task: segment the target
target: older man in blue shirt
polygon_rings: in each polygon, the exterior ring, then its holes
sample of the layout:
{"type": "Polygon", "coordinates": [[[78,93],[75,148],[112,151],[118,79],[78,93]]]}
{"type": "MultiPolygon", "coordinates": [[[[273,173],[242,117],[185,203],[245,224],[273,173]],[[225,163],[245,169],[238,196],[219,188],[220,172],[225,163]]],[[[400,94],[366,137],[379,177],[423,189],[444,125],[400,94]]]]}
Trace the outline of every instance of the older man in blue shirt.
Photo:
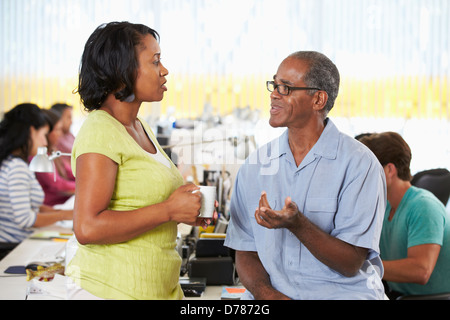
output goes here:
{"type": "Polygon", "coordinates": [[[288,128],[281,136],[259,149],[248,158],[238,173],[231,202],[231,218],[225,245],[236,250],[236,266],[241,281],[248,290],[244,298],[267,299],[383,299],[384,293],[381,277],[384,270],[379,255],[379,241],[386,202],[385,174],[377,159],[367,148],[354,139],[341,133],[327,116],[334,104],[339,89],[339,73],[335,65],[325,56],[317,52],[296,52],[285,59],[279,67],[273,81],[267,81],[267,88],[271,92],[270,126],[288,128]]]}

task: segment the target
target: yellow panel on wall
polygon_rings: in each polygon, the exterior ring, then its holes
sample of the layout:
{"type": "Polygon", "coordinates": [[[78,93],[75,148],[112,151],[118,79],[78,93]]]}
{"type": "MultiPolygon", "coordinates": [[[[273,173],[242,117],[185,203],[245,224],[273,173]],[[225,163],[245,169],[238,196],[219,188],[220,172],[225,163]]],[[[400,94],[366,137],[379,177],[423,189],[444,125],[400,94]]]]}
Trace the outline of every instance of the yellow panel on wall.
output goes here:
{"type": "MultiPolygon", "coordinates": [[[[348,78],[342,78],[340,92],[330,116],[349,117],[402,118],[433,118],[450,119],[449,88],[448,78],[416,77],[393,77],[380,80],[364,81],[348,78]]],[[[270,97],[265,85],[268,76],[229,77],[172,75],[167,83],[168,89],[158,111],[165,115],[169,107],[174,107],[176,111],[176,117],[185,118],[194,118],[201,117],[205,104],[210,104],[215,115],[225,115],[231,113],[234,108],[249,106],[253,109],[261,110],[261,115],[268,115],[270,104],[270,97]]],[[[1,83],[3,90],[2,102],[6,111],[19,103],[26,102],[33,102],[44,108],[50,107],[54,102],[65,102],[74,106],[75,117],[81,115],[83,108],[80,103],[79,95],[73,92],[77,84],[77,79],[19,79],[1,83]]],[[[144,112],[152,113],[152,108],[145,108],[144,112]]]]}

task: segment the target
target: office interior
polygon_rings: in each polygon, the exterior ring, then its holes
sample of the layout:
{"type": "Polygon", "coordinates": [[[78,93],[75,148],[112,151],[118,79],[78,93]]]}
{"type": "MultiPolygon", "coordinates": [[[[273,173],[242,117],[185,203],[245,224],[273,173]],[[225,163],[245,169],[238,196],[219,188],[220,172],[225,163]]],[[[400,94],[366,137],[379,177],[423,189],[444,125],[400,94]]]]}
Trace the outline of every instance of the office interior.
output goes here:
{"type": "MultiPolygon", "coordinates": [[[[72,130],[75,136],[87,115],[76,92],[79,63],[85,42],[94,29],[101,24],[112,21],[127,21],[146,24],[159,32],[162,62],[169,71],[166,94],[162,102],[144,103],[139,113],[151,126],[186,181],[218,187],[219,212],[223,218],[217,229],[195,230],[195,238],[208,237],[219,240],[226,231],[226,220],[229,216],[229,199],[237,170],[251,152],[281,134],[285,129],[271,128],[268,123],[270,98],[264,82],[271,80],[280,62],[290,53],[300,50],[322,51],[336,63],[341,75],[340,92],[330,116],[341,131],[351,136],[369,132],[394,131],[400,133],[412,149],[411,173],[438,168],[450,169],[450,43],[450,2],[446,0],[376,0],[243,0],[135,0],[131,1],[115,0],[1,0],[0,7],[0,116],[21,102],[32,102],[46,109],[58,101],[74,106],[72,130]]],[[[192,255],[193,246],[182,241],[179,248],[181,256],[192,255]]],[[[229,255],[220,248],[201,248],[208,257],[210,249],[221,257],[229,255]]],[[[193,236],[190,229],[181,231],[184,235],[193,236]]],[[[234,285],[233,281],[220,279],[228,285],[234,285]]],[[[219,267],[229,268],[219,263],[219,267]]]]}

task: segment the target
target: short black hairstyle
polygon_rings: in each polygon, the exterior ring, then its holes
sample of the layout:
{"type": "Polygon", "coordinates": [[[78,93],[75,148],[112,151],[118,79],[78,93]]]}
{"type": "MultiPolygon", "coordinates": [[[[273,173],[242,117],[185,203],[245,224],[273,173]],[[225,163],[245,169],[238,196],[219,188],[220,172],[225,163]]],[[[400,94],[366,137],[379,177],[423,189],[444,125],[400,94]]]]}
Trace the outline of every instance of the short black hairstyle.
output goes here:
{"type": "Polygon", "coordinates": [[[112,22],[100,25],[91,35],[86,42],[80,65],[79,74],[79,81],[77,91],[86,110],[90,111],[99,109],[109,93],[114,92],[116,99],[123,101],[128,97],[132,95],[135,82],[137,75],[138,62],[136,52],[136,47],[140,45],[144,37],[149,33],[159,42],[159,34],[154,30],[142,24],[135,24],[127,22],[112,22]]]}

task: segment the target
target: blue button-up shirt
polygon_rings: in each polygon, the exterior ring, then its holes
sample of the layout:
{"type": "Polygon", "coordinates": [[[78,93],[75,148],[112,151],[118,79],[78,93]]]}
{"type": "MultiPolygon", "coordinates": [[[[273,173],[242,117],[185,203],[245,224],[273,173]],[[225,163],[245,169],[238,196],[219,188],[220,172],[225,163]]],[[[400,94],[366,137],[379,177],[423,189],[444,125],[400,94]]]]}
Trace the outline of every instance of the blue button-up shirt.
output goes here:
{"type": "MultiPolygon", "coordinates": [[[[257,252],[274,288],[294,299],[375,299],[385,297],[381,280],[383,269],[379,254],[379,241],[386,202],[386,188],[384,172],[379,162],[370,150],[354,139],[338,131],[332,121],[327,118],[327,124],[319,139],[298,167],[296,164],[288,142],[288,129],[276,139],[254,152],[239,170],[236,180],[230,206],[231,214],[225,245],[236,250],[257,252]],[[254,216],[262,191],[266,191],[270,206],[275,210],[282,210],[286,196],[290,196],[304,215],[312,222],[325,232],[352,245],[370,249],[366,260],[356,276],[345,277],[316,259],[302,243],[288,229],[267,229],[258,224],[254,216]]],[[[251,293],[245,298],[252,298],[251,293]]]]}

